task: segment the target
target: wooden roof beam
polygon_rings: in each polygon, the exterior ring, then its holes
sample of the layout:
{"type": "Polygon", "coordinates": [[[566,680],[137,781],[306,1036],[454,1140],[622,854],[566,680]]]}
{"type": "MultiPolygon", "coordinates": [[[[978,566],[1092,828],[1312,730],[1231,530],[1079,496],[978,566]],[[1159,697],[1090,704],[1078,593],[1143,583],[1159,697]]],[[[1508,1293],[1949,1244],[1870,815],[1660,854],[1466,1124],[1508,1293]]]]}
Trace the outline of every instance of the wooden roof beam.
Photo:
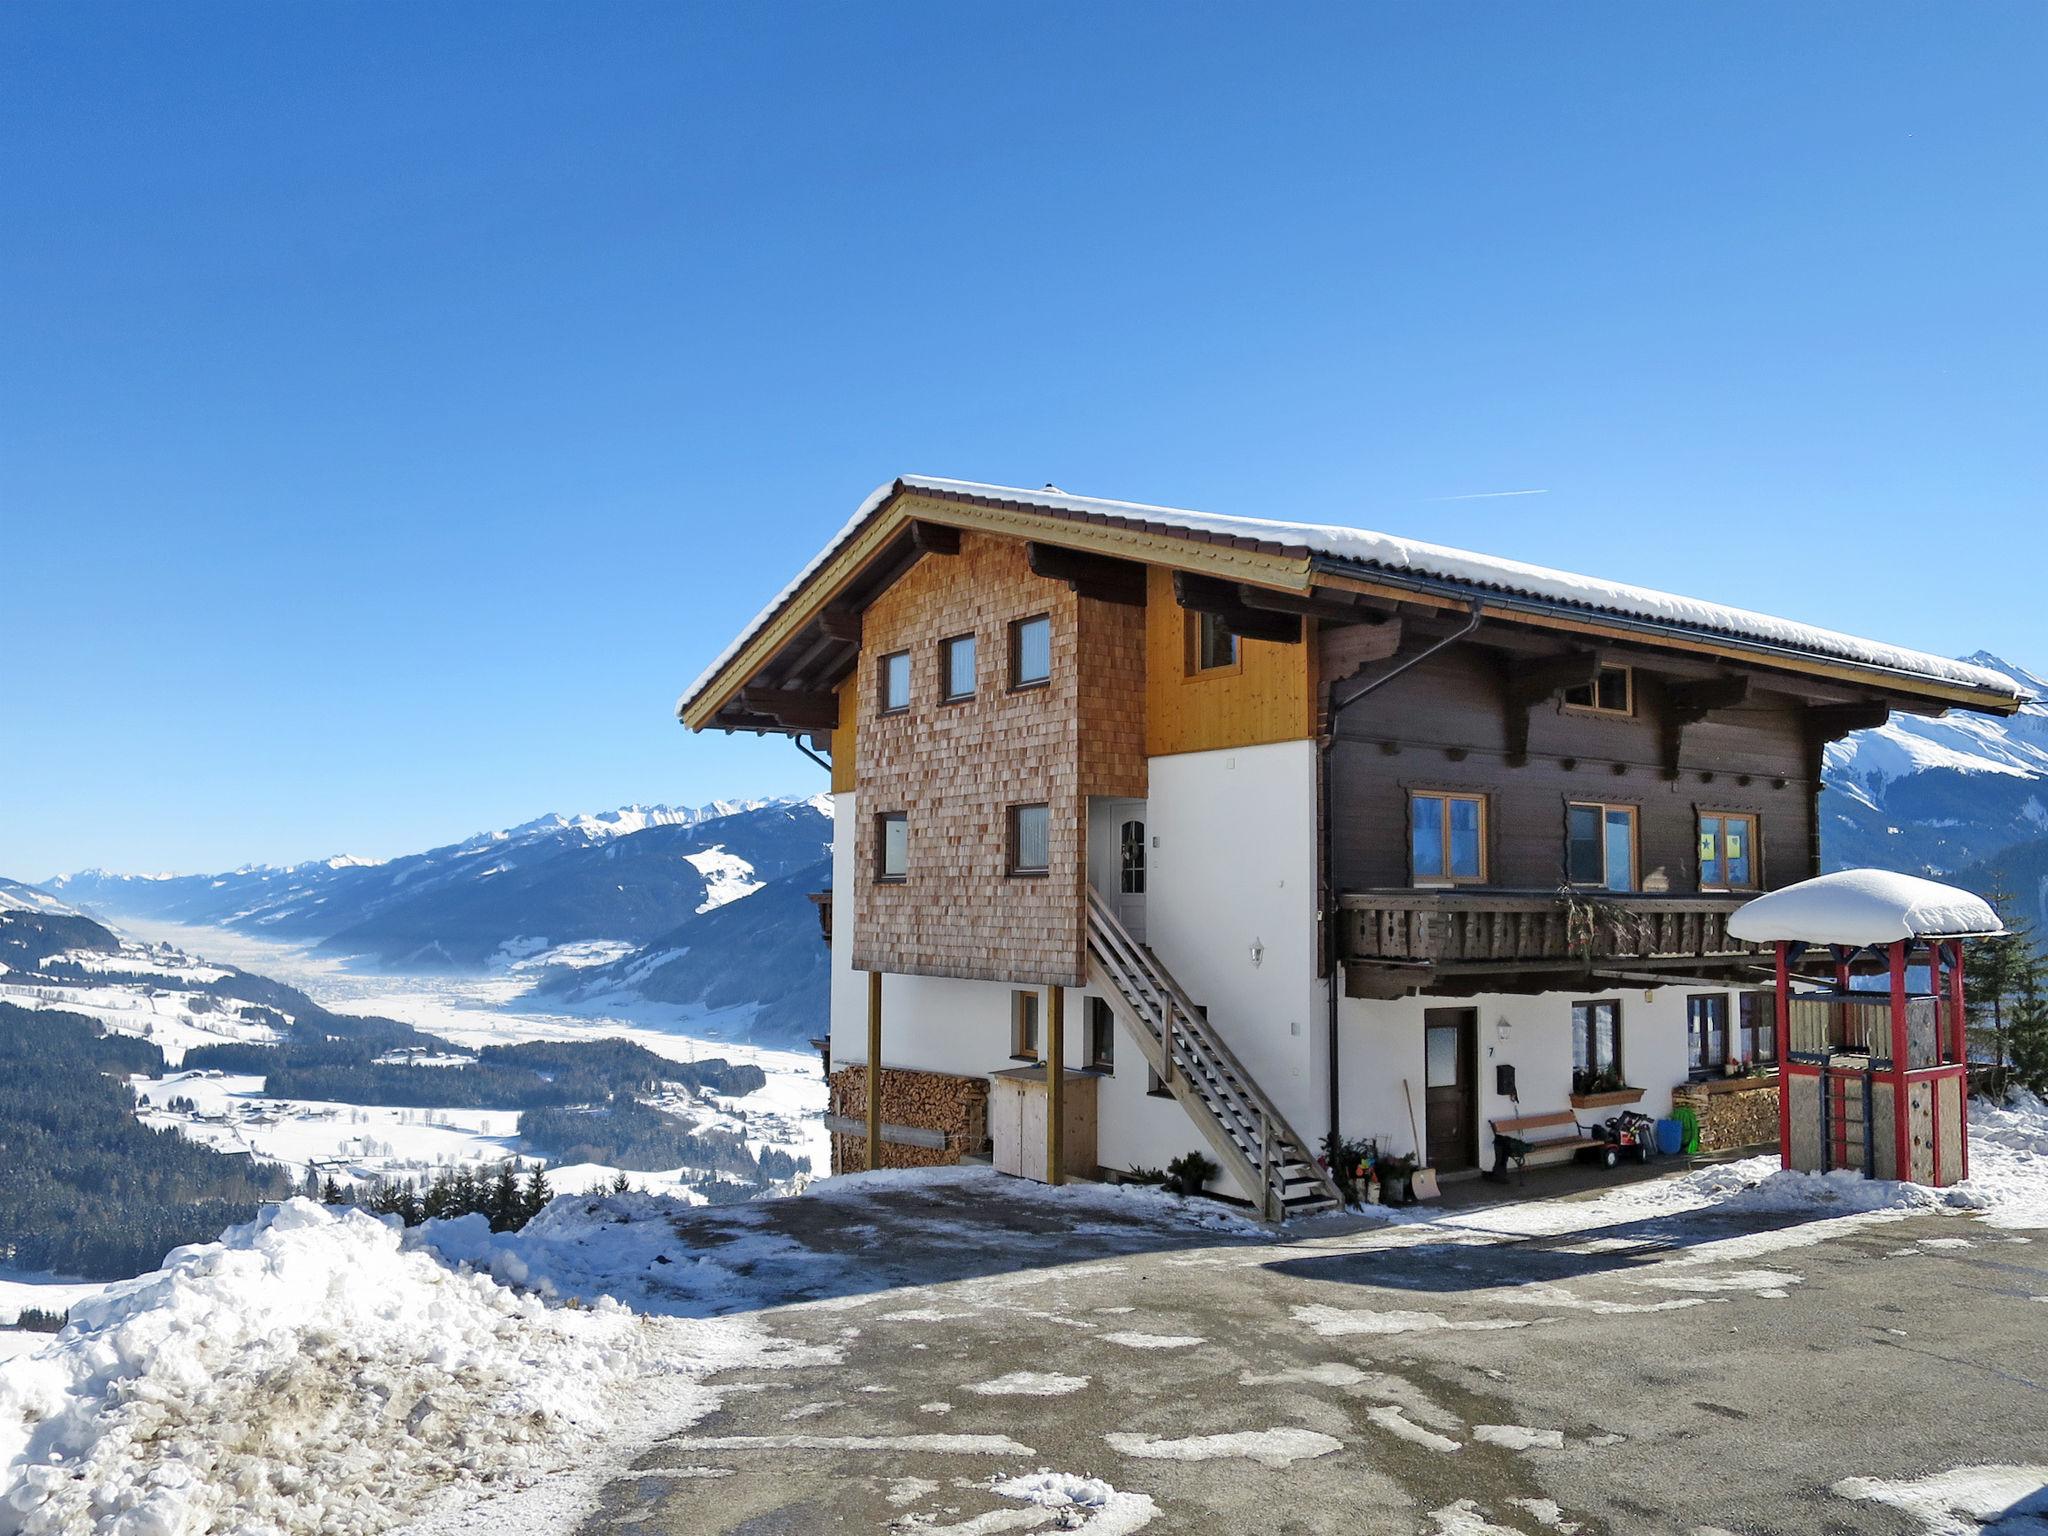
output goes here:
{"type": "Polygon", "coordinates": [[[1824,742],[1836,740],[1854,732],[1883,726],[1889,719],[1891,707],[1885,700],[1866,700],[1848,704],[1816,706],[1807,710],[1805,716],[1809,729],[1817,739],[1824,742]]]}
{"type": "Polygon", "coordinates": [[[858,646],[862,642],[863,622],[863,609],[851,603],[842,602],[825,605],[818,613],[817,624],[822,633],[835,640],[858,646]]]}
{"type": "Polygon", "coordinates": [[[1667,685],[1661,732],[1662,775],[1668,781],[1676,781],[1680,775],[1685,731],[1692,725],[1703,721],[1715,713],[1748,704],[1751,693],[1751,678],[1747,675],[1729,675],[1721,677],[1667,685]]]}
{"type": "Polygon", "coordinates": [[[1044,578],[1066,582],[1078,596],[1122,605],[1144,607],[1147,581],[1144,565],[1036,540],[1027,543],[1027,559],[1032,572],[1044,578]]]}
{"type": "Polygon", "coordinates": [[[1506,761],[1513,768],[1527,765],[1530,716],[1534,709],[1569,687],[1596,685],[1601,663],[1599,653],[1589,650],[1577,650],[1550,657],[1530,660],[1511,659],[1504,666],[1506,761]]]}
{"type": "Polygon", "coordinates": [[[1394,615],[1380,608],[1362,606],[1355,598],[1323,593],[1298,594],[1242,583],[1237,586],[1238,601],[1245,608],[1315,619],[1331,623],[1380,625],[1390,621],[1394,615]]]}
{"type": "Polygon", "coordinates": [[[1239,598],[1237,584],[1185,571],[1176,571],[1173,578],[1176,601],[1186,610],[1216,616],[1231,633],[1242,638],[1290,644],[1301,643],[1303,636],[1302,620],[1298,617],[1247,607],[1239,598]]]}
{"type": "Polygon", "coordinates": [[[742,710],[774,720],[781,726],[805,731],[837,729],[839,721],[839,701],[837,693],[748,686],[739,690],[739,703],[742,710]]]}
{"type": "Polygon", "coordinates": [[[960,551],[960,531],[957,527],[921,520],[913,520],[909,526],[912,546],[921,555],[957,556],[960,551]]]}

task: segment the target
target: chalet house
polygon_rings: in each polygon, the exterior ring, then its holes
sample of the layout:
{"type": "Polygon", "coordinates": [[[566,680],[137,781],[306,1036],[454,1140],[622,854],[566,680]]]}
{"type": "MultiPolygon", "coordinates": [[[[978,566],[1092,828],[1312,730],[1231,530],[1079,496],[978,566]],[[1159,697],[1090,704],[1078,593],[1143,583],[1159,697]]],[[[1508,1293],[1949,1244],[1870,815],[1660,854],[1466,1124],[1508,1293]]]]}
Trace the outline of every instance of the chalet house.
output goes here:
{"type": "Polygon", "coordinates": [[[678,702],[690,728],[788,733],[829,758],[835,807],[830,1051],[835,1171],[995,1155],[999,1166],[1048,1178],[1151,1167],[1199,1149],[1222,1169],[1214,1187],[1277,1217],[1334,1197],[1315,1156],[1332,1127],[1452,1171],[1480,1166],[1498,1128],[1590,1125],[1625,1106],[1656,1116],[1688,1102],[1721,1140],[1773,1139],[1777,1050],[1767,957],[1726,931],[1736,905],[1820,872],[1819,778],[1823,747],[1896,711],[2013,713],[2021,701],[2007,678],[1974,666],[1720,605],[1348,528],[1224,516],[947,480],[904,478],[882,486],[678,702]]]}

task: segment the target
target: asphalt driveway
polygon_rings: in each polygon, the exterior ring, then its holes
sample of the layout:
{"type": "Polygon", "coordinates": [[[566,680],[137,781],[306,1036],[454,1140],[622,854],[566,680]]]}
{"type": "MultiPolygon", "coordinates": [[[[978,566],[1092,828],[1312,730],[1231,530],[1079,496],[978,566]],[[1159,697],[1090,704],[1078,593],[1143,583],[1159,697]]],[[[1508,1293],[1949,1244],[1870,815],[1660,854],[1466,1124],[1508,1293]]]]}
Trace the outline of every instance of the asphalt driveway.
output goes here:
{"type": "Polygon", "coordinates": [[[775,1333],[837,1348],[837,1364],[724,1377],[725,1407],[652,1450],[607,1489],[587,1535],[1048,1530],[1301,1533],[1764,1533],[1977,1531],[2048,1533],[2027,1511],[2048,1479],[2048,1234],[2002,1230],[1967,1215],[1615,1212],[1598,1198],[1457,1213],[1436,1224],[1391,1228],[1338,1219],[1283,1234],[1195,1230],[1171,1213],[1072,1211],[1041,1201],[1004,1202],[976,1185],[882,1189],[856,1202],[789,1202],[769,1219],[831,1262],[788,1275],[794,1302],[765,1314],[775,1333]]]}

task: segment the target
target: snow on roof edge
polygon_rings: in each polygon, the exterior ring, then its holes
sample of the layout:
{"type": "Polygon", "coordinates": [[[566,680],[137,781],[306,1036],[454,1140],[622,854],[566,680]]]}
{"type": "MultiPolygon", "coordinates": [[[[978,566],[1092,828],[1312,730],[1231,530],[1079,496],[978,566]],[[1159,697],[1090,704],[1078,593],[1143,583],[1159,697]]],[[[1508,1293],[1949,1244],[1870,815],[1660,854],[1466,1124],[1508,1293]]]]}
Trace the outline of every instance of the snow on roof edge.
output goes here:
{"type": "Polygon", "coordinates": [[[878,486],[840,530],[762,610],[677,699],[678,716],[898,489],[1014,501],[1047,509],[1150,523],[1163,528],[1249,538],[1297,546],[1316,556],[1356,564],[1398,576],[1438,581],[1684,629],[1984,691],[2023,703],[2028,697],[2001,673],[1977,665],[1730,606],[1363,529],[1204,512],[943,478],[906,475],[878,486]]]}

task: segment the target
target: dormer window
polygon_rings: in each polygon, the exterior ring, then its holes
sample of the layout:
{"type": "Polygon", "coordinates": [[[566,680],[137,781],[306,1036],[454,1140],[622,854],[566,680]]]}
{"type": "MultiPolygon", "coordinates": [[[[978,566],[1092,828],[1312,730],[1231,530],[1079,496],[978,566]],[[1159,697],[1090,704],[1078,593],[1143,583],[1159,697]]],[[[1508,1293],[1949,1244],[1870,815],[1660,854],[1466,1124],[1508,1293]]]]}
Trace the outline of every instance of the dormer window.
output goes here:
{"type": "Polygon", "coordinates": [[[1634,714],[1633,675],[1631,667],[1602,665],[1599,669],[1597,681],[1565,689],[1561,698],[1566,709],[1605,715],[1629,716],[1634,714]]]}

